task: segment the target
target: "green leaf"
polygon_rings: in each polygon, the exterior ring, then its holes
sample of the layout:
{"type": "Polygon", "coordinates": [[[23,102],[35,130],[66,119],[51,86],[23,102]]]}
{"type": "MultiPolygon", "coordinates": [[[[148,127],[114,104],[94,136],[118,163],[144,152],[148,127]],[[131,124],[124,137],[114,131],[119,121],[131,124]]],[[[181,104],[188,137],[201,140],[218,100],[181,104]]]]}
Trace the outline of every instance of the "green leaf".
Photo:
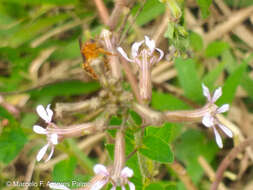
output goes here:
{"type": "Polygon", "coordinates": [[[77,159],[78,162],[88,174],[92,175],[93,173],[93,162],[88,156],[84,154],[82,150],[80,150],[80,149],[77,145],[75,141],[76,140],[70,139],[67,140],[67,141],[70,147],[70,149],[77,159]]]}
{"type": "Polygon", "coordinates": [[[74,178],[74,173],[77,163],[77,161],[75,157],[70,157],[69,159],[61,161],[55,165],[52,173],[52,177],[53,181],[51,182],[60,183],[64,183],[66,187],[70,187],[71,185],[71,183],[74,178]]]}
{"type": "Polygon", "coordinates": [[[78,45],[78,40],[73,40],[75,41],[72,41],[67,44],[62,46],[55,51],[51,56],[52,59],[60,60],[71,59],[77,58],[81,56],[80,54],[79,43],[78,45]]]}
{"type": "Polygon", "coordinates": [[[185,164],[186,168],[187,171],[190,176],[194,182],[198,182],[200,180],[204,173],[202,168],[198,162],[198,158],[199,156],[203,156],[207,161],[209,163],[213,160],[215,155],[219,149],[215,142],[213,135],[210,141],[198,130],[193,130],[191,129],[186,131],[180,136],[178,140],[175,144],[175,154],[176,158],[185,164]]]}
{"type": "Polygon", "coordinates": [[[131,117],[135,123],[136,125],[140,126],[142,122],[142,118],[135,112],[131,110],[129,111],[131,116],[131,117]]]}
{"type": "Polygon", "coordinates": [[[4,2],[8,2],[21,4],[26,5],[38,5],[36,4],[40,5],[49,4],[62,5],[73,4],[77,2],[77,0],[21,0],[23,1],[17,0],[1,0],[4,2]]]}
{"type": "Polygon", "coordinates": [[[146,134],[147,136],[152,135],[157,137],[165,141],[166,142],[171,142],[173,138],[174,134],[173,136],[174,129],[175,130],[180,127],[174,124],[168,123],[164,123],[162,127],[152,126],[147,127],[146,130],[146,134]]]}
{"type": "Polygon", "coordinates": [[[26,142],[27,142],[27,138],[22,130],[19,126],[12,126],[8,127],[5,127],[0,137],[0,161],[6,164],[9,164],[12,160],[16,158],[16,157],[20,152],[23,148],[26,142]]]}
{"type": "Polygon", "coordinates": [[[30,92],[32,96],[64,96],[77,95],[89,93],[94,92],[100,88],[99,83],[95,82],[90,82],[84,83],[80,81],[72,80],[74,81],[69,81],[61,82],[53,84],[50,84],[43,87],[42,88],[33,90],[30,92]]]}
{"type": "Polygon", "coordinates": [[[177,184],[170,184],[166,186],[165,189],[166,190],[178,190],[177,186],[175,185],[177,184]]]}
{"type": "Polygon", "coordinates": [[[198,102],[203,99],[201,84],[199,77],[198,79],[198,74],[196,70],[194,61],[191,59],[189,59],[185,60],[181,58],[177,58],[175,62],[175,66],[177,71],[180,84],[182,87],[184,91],[186,96],[191,99],[198,102]]]}
{"type": "Polygon", "coordinates": [[[252,99],[253,97],[253,80],[248,76],[248,72],[246,75],[245,73],[242,77],[241,86],[242,84],[243,90],[244,88],[247,92],[249,96],[251,96],[252,99]]]}
{"type": "Polygon", "coordinates": [[[151,104],[153,108],[162,111],[167,110],[171,110],[186,109],[191,108],[188,105],[179,99],[170,94],[160,93],[162,92],[157,92],[153,91],[152,96],[151,104]]]}
{"type": "Polygon", "coordinates": [[[115,148],[114,144],[105,144],[105,147],[107,150],[111,159],[113,160],[114,156],[114,146],[115,148]]]}
{"type": "Polygon", "coordinates": [[[208,57],[216,57],[220,55],[225,51],[229,49],[229,44],[227,42],[217,41],[213,41],[215,42],[211,42],[210,45],[209,43],[205,51],[205,55],[208,57]]]}
{"type": "Polygon", "coordinates": [[[202,37],[198,34],[194,32],[191,32],[190,35],[189,40],[190,38],[190,44],[192,48],[196,51],[201,51],[203,48],[204,47],[202,37]]]}
{"type": "Polygon", "coordinates": [[[41,18],[35,22],[33,23],[27,23],[22,26],[9,40],[8,42],[9,46],[16,47],[30,40],[39,34],[46,31],[53,25],[63,21],[69,17],[69,15],[67,14],[61,14],[56,16],[45,18],[41,18]]]}
{"type": "Polygon", "coordinates": [[[145,190],[162,190],[165,188],[159,183],[153,183],[149,184],[146,188],[145,186],[145,190]]]}
{"type": "Polygon", "coordinates": [[[153,160],[164,163],[169,163],[173,162],[174,158],[173,159],[173,154],[168,143],[167,143],[163,140],[155,136],[147,136],[143,138],[143,147],[142,147],[139,149],[140,153],[149,158],[152,160],[153,160]]]}
{"type": "Polygon", "coordinates": [[[217,105],[221,105],[225,103],[232,103],[233,100],[236,92],[236,90],[242,79],[243,75],[245,72],[247,64],[245,63],[241,64],[240,64],[227,79],[225,82],[223,87],[222,90],[223,91],[222,94],[221,98],[217,101],[217,105]]]}
{"type": "MultiPolygon", "coordinates": [[[[137,154],[135,154],[127,160],[126,165],[134,171],[134,175],[130,180],[131,182],[135,184],[136,190],[143,190],[142,185],[143,178],[140,169],[137,154]]],[[[126,155],[128,155],[134,151],[135,149],[134,141],[133,138],[134,138],[132,134],[127,133],[126,136],[125,140],[126,142],[126,155]]]]}
{"type": "Polygon", "coordinates": [[[216,66],[216,67],[206,74],[206,75],[203,80],[203,82],[207,87],[208,85],[209,89],[213,90],[214,86],[215,83],[218,78],[222,72],[224,68],[225,64],[224,62],[221,63],[216,66]]]}
{"type": "MultiPolygon", "coordinates": [[[[157,0],[148,0],[145,4],[143,9],[139,15],[138,16],[136,21],[137,25],[141,26],[147,23],[156,18],[163,13],[164,13],[165,9],[165,5],[157,0]]],[[[132,13],[133,14],[135,15],[140,6],[140,4],[139,4],[133,8],[132,13]]]]}
{"type": "Polygon", "coordinates": [[[207,18],[208,17],[210,13],[209,8],[212,3],[212,0],[197,0],[197,4],[198,4],[201,10],[202,16],[203,18],[207,18]]]}

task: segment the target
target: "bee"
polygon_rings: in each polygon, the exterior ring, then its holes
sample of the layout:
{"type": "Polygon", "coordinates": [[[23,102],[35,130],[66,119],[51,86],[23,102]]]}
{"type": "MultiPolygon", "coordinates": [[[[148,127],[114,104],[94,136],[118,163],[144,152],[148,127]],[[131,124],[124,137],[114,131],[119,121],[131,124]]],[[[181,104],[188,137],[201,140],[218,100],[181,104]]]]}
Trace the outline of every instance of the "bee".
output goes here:
{"type": "MultiPolygon", "coordinates": [[[[105,55],[111,55],[113,54],[103,49],[101,45],[93,40],[92,40],[83,44],[81,39],[79,37],[79,44],[81,53],[83,60],[82,68],[90,75],[93,79],[98,80],[98,77],[93,68],[92,68],[90,64],[92,60],[96,58],[100,55],[102,54],[105,55]]],[[[105,62],[105,65],[108,69],[108,61],[107,59],[103,62],[105,62]]]]}

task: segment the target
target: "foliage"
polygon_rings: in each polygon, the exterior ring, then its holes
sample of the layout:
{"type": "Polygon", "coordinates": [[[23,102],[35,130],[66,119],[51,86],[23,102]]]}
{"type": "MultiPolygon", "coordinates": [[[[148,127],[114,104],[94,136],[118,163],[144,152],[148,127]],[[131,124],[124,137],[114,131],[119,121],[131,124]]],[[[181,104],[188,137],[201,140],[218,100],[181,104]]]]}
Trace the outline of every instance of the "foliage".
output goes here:
{"type": "MultiPolygon", "coordinates": [[[[36,153],[47,138],[40,138],[33,132],[32,128],[35,123],[41,125],[45,123],[35,113],[36,106],[40,104],[52,104],[53,110],[57,109],[57,103],[72,103],[81,102],[99,96],[103,96],[103,88],[111,88],[112,93],[122,90],[117,86],[109,87],[94,80],[81,69],[82,62],[78,42],[80,36],[86,43],[90,39],[98,40],[102,29],[109,28],[102,23],[96,6],[92,0],[1,0],[0,5],[0,170],[0,189],[5,189],[7,181],[25,179],[27,172],[36,156],[36,153]],[[13,107],[17,109],[19,113],[13,112],[13,107]]],[[[179,110],[183,111],[197,109],[205,104],[206,99],[202,92],[202,84],[206,85],[212,93],[217,87],[222,86],[222,97],[215,103],[220,106],[226,103],[236,108],[225,116],[237,125],[243,124],[243,118],[234,118],[233,114],[243,112],[249,126],[252,109],[253,96],[252,57],[250,42],[244,41],[235,31],[233,35],[226,31],[226,39],[219,35],[212,41],[208,41],[208,36],[221,20],[214,17],[217,12],[209,8],[215,3],[210,0],[197,0],[193,2],[178,0],[148,0],[146,1],[136,1],[130,9],[123,7],[115,32],[124,34],[128,32],[120,46],[128,47],[136,41],[142,40],[145,35],[154,37],[157,41],[159,48],[165,51],[165,56],[161,62],[153,66],[154,70],[152,96],[149,108],[160,113],[179,110]],[[155,68],[161,68],[164,63],[170,65],[155,75],[155,68]],[[190,23],[192,17],[188,18],[187,11],[194,17],[195,22],[190,23]],[[129,16],[125,24],[121,26],[127,14],[129,16]]],[[[35,163],[34,167],[42,167],[33,173],[29,180],[37,183],[41,180],[63,182],[70,184],[74,181],[79,182],[88,182],[94,175],[93,166],[97,163],[113,164],[116,152],[114,140],[119,126],[125,125],[124,133],[126,165],[134,171],[134,176],[129,180],[134,183],[137,190],[184,190],[188,188],[177,172],[171,166],[176,162],[180,163],[186,170],[186,175],[199,190],[205,185],[210,186],[212,182],[205,176],[204,166],[199,162],[199,157],[204,158],[208,165],[215,170],[218,166],[221,160],[233,146],[232,141],[224,138],[225,151],[218,149],[213,138],[200,121],[191,123],[181,122],[177,123],[169,122],[145,125],[148,121],[132,109],[133,104],[138,100],[131,96],[129,101],[125,104],[126,111],[117,98],[113,102],[118,105],[119,112],[111,117],[108,125],[117,129],[102,129],[99,133],[106,133],[106,138],[102,137],[91,136],[65,140],[56,147],[55,155],[60,159],[64,152],[64,159],[54,160],[49,170],[40,169],[47,163],[35,163]],[[80,143],[85,147],[85,143],[90,143],[86,149],[80,148],[80,143]]],[[[97,99],[95,99],[89,112],[84,108],[75,112],[71,111],[54,116],[53,123],[62,126],[67,126],[81,122],[96,122],[101,118],[109,118],[109,112],[102,112],[108,108],[106,100],[101,101],[101,107],[96,107],[97,99]]],[[[239,11],[252,5],[252,1],[248,0],[243,1],[227,0],[223,4],[230,10],[239,11]]],[[[124,73],[124,78],[117,81],[122,84],[124,92],[133,94],[124,73]]],[[[113,11],[115,1],[108,0],[103,1],[109,12],[113,11]]],[[[249,24],[253,18],[239,24],[250,30],[249,24]]],[[[238,173],[240,166],[235,165],[230,169],[238,173]]],[[[227,181],[228,189],[234,186],[233,181],[227,181]]],[[[240,143],[240,135],[235,134],[235,142],[240,143]]],[[[99,59],[104,59],[108,55],[98,55],[99,59]]],[[[238,128],[247,136],[247,130],[238,128]]],[[[79,188],[78,184],[73,184],[71,188],[79,188]]],[[[115,50],[111,56],[119,56],[115,50]]],[[[224,13],[222,19],[230,16],[224,13]]],[[[111,184],[106,186],[107,190],[111,188],[111,184]]],[[[241,187],[247,182],[241,181],[241,187]]],[[[125,35],[118,34],[120,38],[125,35]]],[[[135,73],[136,77],[140,71],[135,73]]]]}

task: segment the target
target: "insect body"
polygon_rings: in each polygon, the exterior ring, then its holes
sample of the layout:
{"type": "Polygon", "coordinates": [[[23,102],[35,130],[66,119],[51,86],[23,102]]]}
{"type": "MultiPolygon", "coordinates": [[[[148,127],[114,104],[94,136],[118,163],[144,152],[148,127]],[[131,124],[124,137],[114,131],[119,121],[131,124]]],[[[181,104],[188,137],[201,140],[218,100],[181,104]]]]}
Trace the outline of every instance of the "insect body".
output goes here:
{"type": "MultiPolygon", "coordinates": [[[[94,41],[87,42],[83,44],[81,40],[79,39],[80,50],[83,58],[83,62],[82,67],[92,78],[97,80],[98,78],[98,77],[94,70],[90,65],[92,60],[97,58],[100,54],[108,55],[112,55],[111,53],[105,50],[101,47],[100,48],[99,44],[94,41]]],[[[105,63],[107,63],[107,60],[105,60],[105,63]]]]}

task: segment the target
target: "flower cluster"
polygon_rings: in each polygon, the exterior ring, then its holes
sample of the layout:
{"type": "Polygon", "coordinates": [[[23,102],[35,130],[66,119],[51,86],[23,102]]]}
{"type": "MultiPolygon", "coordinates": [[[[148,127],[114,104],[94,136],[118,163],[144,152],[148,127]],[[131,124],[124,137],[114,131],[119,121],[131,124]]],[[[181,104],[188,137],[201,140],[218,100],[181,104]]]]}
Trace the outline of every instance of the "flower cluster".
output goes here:
{"type": "MultiPolygon", "coordinates": [[[[49,148],[51,148],[50,154],[49,155],[45,162],[46,162],[51,159],[52,156],[54,152],[54,148],[58,143],[58,135],[54,133],[53,134],[47,131],[48,130],[38,125],[34,125],[33,128],[34,132],[38,134],[42,134],[47,136],[48,143],[44,146],[41,148],[36,157],[37,161],[40,161],[44,156],[49,148]]],[[[53,115],[53,111],[50,109],[50,105],[51,104],[47,105],[46,110],[42,105],[38,105],[36,109],[37,113],[49,126],[51,123],[53,115]]]]}
{"type": "MultiPolygon", "coordinates": [[[[103,188],[111,179],[110,173],[105,166],[101,164],[96,164],[93,169],[95,174],[100,175],[104,177],[103,180],[99,180],[94,183],[90,188],[90,190],[99,190],[103,188]]],[[[135,185],[127,179],[130,178],[133,176],[133,170],[127,167],[124,167],[121,172],[120,178],[121,184],[118,185],[120,185],[122,190],[126,190],[125,185],[128,184],[130,190],[135,190],[135,185]]],[[[70,189],[61,184],[54,183],[50,183],[49,186],[49,187],[53,189],[64,190],[68,190],[70,189]]],[[[112,186],[111,190],[116,190],[118,184],[112,181],[113,187],[112,186]]]]}
{"type": "Polygon", "coordinates": [[[223,146],[222,140],[220,135],[218,132],[216,127],[218,126],[228,137],[232,138],[233,136],[233,134],[231,130],[225,126],[218,120],[217,115],[218,114],[226,112],[229,110],[229,105],[227,104],[225,104],[220,107],[216,106],[215,103],[221,96],[222,94],[222,88],[220,87],[214,91],[213,95],[212,96],[208,88],[203,84],[202,83],[203,93],[203,94],[207,99],[209,107],[211,107],[215,109],[210,109],[210,111],[205,114],[202,120],[203,125],[209,128],[211,127],[213,129],[215,137],[216,142],[219,147],[222,148],[223,146]]]}
{"type": "Polygon", "coordinates": [[[155,42],[154,40],[150,40],[148,36],[145,36],[145,40],[139,41],[141,42],[136,42],[132,45],[131,50],[131,52],[132,58],[129,58],[126,53],[122,48],[123,47],[118,47],[117,49],[122,56],[128,61],[137,64],[139,68],[139,80],[140,96],[141,96],[143,100],[149,100],[151,97],[152,90],[151,73],[151,69],[152,65],[160,61],[164,55],[164,53],[161,49],[157,48],[156,47],[155,42]],[[156,56],[156,52],[158,52],[160,56],[156,56]],[[146,47],[140,48],[144,45],[146,45],[146,47]]]}
{"type": "MultiPolygon", "coordinates": [[[[103,175],[105,178],[105,180],[99,181],[94,185],[94,190],[96,189],[99,190],[106,184],[110,181],[110,173],[104,165],[98,164],[94,166],[94,171],[96,174],[103,175]]],[[[121,186],[122,190],[125,190],[125,185],[128,184],[130,190],[135,190],[135,185],[128,180],[129,177],[130,179],[133,175],[133,170],[127,167],[124,167],[121,172],[120,175],[120,179],[121,183],[119,184],[121,186]]],[[[114,182],[112,180],[113,188],[112,186],[111,190],[116,190],[116,187],[119,185],[114,182]]]]}

